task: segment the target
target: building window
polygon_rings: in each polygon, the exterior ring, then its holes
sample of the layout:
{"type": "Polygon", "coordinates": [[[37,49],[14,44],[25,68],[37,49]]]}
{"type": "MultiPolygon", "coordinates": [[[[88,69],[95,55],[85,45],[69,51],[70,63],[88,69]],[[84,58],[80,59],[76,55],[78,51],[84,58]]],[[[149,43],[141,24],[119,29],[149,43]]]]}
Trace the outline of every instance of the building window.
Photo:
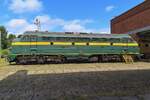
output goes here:
{"type": "Polygon", "coordinates": [[[147,44],[145,44],[145,47],[149,47],[149,45],[147,44]]]}

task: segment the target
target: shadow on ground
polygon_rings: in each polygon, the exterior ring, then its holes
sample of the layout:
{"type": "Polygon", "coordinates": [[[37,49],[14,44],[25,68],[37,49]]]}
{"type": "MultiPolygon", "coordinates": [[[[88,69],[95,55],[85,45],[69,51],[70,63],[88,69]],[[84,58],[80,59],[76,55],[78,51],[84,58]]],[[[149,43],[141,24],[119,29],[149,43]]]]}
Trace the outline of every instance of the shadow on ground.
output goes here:
{"type": "Polygon", "coordinates": [[[85,72],[73,73],[53,74],[47,74],[29,75],[27,71],[23,70],[24,71],[19,71],[12,75],[7,77],[4,79],[0,81],[0,100],[98,100],[102,96],[117,96],[134,95],[150,93],[150,70],[137,70],[129,71],[131,70],[125,71],[117,71],[97,72],[85,72]]]}

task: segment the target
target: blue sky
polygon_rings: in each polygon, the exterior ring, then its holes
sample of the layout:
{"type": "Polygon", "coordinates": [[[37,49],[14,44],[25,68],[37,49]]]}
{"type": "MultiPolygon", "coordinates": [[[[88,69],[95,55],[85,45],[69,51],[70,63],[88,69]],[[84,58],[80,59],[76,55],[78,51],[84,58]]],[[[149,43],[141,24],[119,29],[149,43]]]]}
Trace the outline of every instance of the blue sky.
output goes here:
{"type": "Polygon", "coordinates": [[[131,8],[135,6],[144,1],[145,0],[0,0],[0,5],[1,9],[0,16],[0,25],[4,25],[7,29],[8,31],[13,33],[16,34],[21,33],[25,31],[31,30],[35,30],[36,28],[34,24],[34,22],[36,18],[40,19],[41,23],[41,30],[46,31],[46,30],[51,31],[64,31],[85,32],[96,32],[109,33],[110,31],[110,20],[116,16],[117,16],[131,8]]]}

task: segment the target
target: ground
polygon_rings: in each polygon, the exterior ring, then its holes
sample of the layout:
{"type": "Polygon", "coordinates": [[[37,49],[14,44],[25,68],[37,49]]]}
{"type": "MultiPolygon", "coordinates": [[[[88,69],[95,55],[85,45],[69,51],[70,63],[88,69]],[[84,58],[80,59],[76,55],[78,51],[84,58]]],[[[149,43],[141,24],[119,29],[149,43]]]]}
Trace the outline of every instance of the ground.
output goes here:
{"type": "Polygon", "coordinates": [[[56,64],[34,65],[9,65],[1,61],[0,70],[0,100],[150,100],[150,63],[142,62],[137,62],[132,64],[118,63],[86,63],[56,64]]]}

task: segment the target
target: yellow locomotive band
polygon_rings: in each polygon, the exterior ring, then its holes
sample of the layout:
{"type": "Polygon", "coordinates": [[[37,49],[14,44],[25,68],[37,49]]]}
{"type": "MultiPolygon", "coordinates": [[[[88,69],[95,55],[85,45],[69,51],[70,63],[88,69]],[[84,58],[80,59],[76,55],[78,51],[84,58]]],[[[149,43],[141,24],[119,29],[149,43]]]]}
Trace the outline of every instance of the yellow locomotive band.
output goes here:
{"type": "Polygon", "coordinates": [[[74,45],[77,46],[88,46],[86,45],[93,46],[138,46],[138,44],[136,43],[106,43],[92,42],[14,42],[13,41],[12,46],[22,46],[27,45],[25,46],[32,45],[41,45],[39,46],[44,45],[42,46],[47,45],[53,45],[68,46],[74,45]]]}

